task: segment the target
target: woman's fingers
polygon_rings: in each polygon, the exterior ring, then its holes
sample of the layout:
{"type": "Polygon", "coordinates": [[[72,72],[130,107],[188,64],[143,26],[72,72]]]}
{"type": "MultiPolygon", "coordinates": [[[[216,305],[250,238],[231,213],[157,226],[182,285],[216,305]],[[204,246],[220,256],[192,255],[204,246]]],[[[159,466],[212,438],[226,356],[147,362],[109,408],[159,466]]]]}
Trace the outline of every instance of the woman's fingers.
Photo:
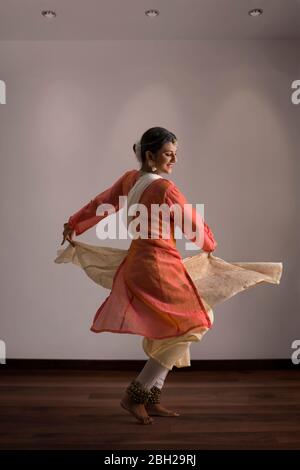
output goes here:
{"type": "Polygon", "coordinates": [[[75,247],[75,245],[71,238],[68,236],[66,237],[70,244],[74,247],[75,247]]]}
{"type": "MultiPolygon", "coordinates": [[[[65,242],[67,238],[69,242],[70,241],[68,237],[72,237],[73,233],[73,229],[70,228],[72,227],[69,227],[68,223],[64,223],[63,238],[63,240],[61,244],[62,246],[65,242]]],[[[72,244],[74,247],[73,243],[72,244]]]]}
{"type": "Polygon", "coordinates": [[[63,235],[63,240],[61,244],[62,246],[65,242],[67,234],[66,234],[64,230],[63,235]]]}

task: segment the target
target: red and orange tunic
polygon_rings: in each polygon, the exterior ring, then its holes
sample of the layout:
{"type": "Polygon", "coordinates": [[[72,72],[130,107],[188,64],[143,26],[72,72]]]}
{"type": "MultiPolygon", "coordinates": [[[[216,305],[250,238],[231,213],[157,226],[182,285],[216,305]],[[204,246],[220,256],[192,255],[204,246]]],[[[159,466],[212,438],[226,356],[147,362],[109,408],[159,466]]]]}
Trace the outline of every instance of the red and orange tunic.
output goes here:
{"type": "MultiPolygon", "coordinates": [[[[132,240],[127,255],[118,268],[115,274],[111,291],[109,295],[96,312],[91,328],[92,332],[110,332],[135,334],[154,339],[160,339],[174,337],[184,334],[196,327],[212,327],[211,322],[198,291],[186,269],[176,245],[176,240],[174,236],[174,218],[171,211],[170,238],[136,238],[132,240]]],[[[69,218],[69,224],[74,230],[76,235],[80,235],[109,214],[95,215],[100,204],[112,204],[117,212],[119,208],[119,197],[127,195],[141,173],[135,169],[126,172],[109,188],[99,194],[81,209],[69,218]]],[[[151,227],[151,204],[161,204],[166,203],[170,208],[175,204],[179,205],[184,212],[184,205],[189,203],[173,181],[163,178],[159,178],[151,182],[141,195],[139,202],[147,207],[149,220],[148,226],[151,227]]],[[[208,252],[214,251],[217,245],[211,230],[203,219],[204,239],[202,249],[208,252]]],[[[192,207],[193,231],[199,220],[199,213],[192,207]]],[[[189,239],[183,223],[183,232],[189,240],[196,243],[196,236],[189,239]]]]}

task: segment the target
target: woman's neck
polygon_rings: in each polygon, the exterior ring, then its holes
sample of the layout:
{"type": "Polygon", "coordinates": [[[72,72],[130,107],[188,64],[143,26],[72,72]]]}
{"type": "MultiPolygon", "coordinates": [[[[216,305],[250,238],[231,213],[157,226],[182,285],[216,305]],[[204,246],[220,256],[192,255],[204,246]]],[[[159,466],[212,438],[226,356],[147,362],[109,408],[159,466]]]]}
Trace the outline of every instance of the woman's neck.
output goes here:
{"type": "Polygon", "coordinates": [[[159,172],[157,171],[154,172],[150,169],[151,170],[143,169],[142,168],[138,171],[142,174],[149,173],[155,174],[159,174],[159,172]]]}

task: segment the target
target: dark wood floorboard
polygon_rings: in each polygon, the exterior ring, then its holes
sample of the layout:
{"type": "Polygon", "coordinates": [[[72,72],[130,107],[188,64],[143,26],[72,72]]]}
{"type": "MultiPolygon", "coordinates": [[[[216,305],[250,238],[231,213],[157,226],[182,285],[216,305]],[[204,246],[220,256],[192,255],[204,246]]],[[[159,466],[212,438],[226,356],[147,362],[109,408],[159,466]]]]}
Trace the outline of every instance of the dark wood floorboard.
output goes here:
{"type": "Polygon", "coordinates": [[[156,417],[153,425],[145,426],[139,424],[119,406],[119,400],[125,388],[139,371],[68,371],[64,370],[6,371],[2,368],[0,378],[0,449],[103,449],[116,450],[145,449],[188,449],[300,449],[300,370],[216,371],[199,371],[175,369],[168,374],[162,395],[162,403],[180,412],[181,416],[172,418],[156,417]]]}

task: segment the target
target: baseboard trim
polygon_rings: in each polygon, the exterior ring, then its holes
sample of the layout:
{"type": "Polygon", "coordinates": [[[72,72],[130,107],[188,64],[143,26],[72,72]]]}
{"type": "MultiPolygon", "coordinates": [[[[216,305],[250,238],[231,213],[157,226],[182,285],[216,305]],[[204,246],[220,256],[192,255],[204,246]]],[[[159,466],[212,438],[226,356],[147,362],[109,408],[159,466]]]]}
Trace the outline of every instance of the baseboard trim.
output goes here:
{"type": "MultiPolygon", "coordinates": [[[[144,365],[146,360],[102,360],[60,359],[6,359],[6,364],[0,364],[0,372],[4,372],[4,370],[110,370],[108,371],[138,370],[144,365]]],[[[297,365],[292,363],[291,359],[243,359],[237,360],[226,359],[222,360],[191,360],[191,367],[175,368],[173,370],[187,371],[192,370],[269,370],[296,369],[297,365]]],[[[300,363],[297,368],[300,370],[300,363]]]]}

